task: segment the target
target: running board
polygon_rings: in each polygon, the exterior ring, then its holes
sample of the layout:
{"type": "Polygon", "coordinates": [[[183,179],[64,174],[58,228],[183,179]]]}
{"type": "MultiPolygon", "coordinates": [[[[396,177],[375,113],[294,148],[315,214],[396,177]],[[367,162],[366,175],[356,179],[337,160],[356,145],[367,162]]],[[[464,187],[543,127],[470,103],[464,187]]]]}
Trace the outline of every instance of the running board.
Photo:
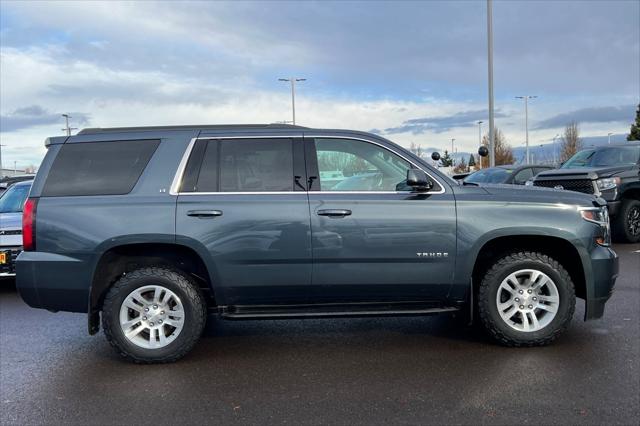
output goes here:
{"type": "Polygon", "coordinates": [[[330,318],[351,317],[396,316],[417,316],[459,311],[459,307],[450,307],[436,306],[422,302],[401,302],[397,303],[375,303],[341,304],[295,305],[246,305],[224,306],[218,307],[218,312],[222,318],[231,320],[260,319],[330,318]]]}

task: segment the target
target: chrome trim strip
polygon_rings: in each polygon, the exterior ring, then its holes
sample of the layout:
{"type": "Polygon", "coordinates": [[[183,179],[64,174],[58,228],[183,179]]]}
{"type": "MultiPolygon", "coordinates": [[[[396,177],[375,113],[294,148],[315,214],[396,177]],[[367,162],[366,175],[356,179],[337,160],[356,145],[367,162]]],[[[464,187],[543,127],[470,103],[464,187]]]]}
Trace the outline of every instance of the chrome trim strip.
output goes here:
{"type": "Polygon", "coordinates": [[[179,195],[178,189],[181,185],[184,172],[190,155],[192,150],[195,143],[198,138],[192,138],[189,143],[181,160],[171,185],[169,193],[172,195],[179,195]]]}
{"type": "Polygon", "coordinates": [[[189,157],[194,146],[197,140],[214,140],[237,139],[259,139],[278,138],[282,139],[291,138],[302,138],[303,134],[298,134],[288,135],[259,135],[237,136],[207,136],[192,138],[180,162],[169,191],[171,195],[272,195],[295,194],[394,194],[417,194],[424,195],[441,194],[446,192],[444,185],[426,170],[393,149],[372,140],[350,136],[320,135],[304,135],[304,137],[312,138],[333,139],[344,139],[361,141],[373,144],[381,147],[393,153],[409,163],[423,171],[434,181],[441,187],[439,191],[416,192],[410,191],[301,191],[284,191],[262,192],[178,192],[189,157]]]}

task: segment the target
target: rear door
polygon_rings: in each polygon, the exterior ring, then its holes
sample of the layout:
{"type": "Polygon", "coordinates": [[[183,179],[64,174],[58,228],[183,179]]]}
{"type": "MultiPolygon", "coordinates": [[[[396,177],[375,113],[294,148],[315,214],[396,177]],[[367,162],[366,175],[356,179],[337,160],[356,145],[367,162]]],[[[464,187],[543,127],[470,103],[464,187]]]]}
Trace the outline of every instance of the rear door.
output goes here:
{"type": "Polygon", "coordinates": [[[305,137],[308,176],[313,182],[309,195],[312,230],[313,259],[313,301],[338,302],[406,300],[443,300],[448,294],[455,265],[456,235],[456,221],[455,202],[451,189],[433,178],[434,189],[427,193],[414,193],[405,183],[408,169],[417,167],[389,147],[372,140],[361,140],[344,137],[305,137]]]}
{"type": "Polygon", "coordinates": [[[176,231],[178,241],[190,240],[190,244],[203,245],[208,255],[210,272],[213,276],[216,295],[220,304],[251,304],[298,303],[306,301],[311,280],[311,267],[310,224],[302,139],[290,137],[240,137],[230,138],[201,138],[192,142],[190,155],[183,175],[177,204],[176,231]]]}

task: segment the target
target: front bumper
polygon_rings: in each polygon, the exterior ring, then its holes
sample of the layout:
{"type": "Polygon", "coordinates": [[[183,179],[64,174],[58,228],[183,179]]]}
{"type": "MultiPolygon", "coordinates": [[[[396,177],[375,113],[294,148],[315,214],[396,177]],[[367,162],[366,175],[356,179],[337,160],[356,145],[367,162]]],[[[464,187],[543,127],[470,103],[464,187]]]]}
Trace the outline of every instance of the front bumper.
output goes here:
{"type": "Polygon", "coordinates": [[[603,316],[606,303],[612,295],[617,277],[619,273],[619,263],[618,256],[612,248],[598,246],[590,252],[590,268],[586,270],[587,274],[585,277],[587,285],[585,320],[597,319],[603,316]]]}
{"type": "Polygon", "coordinates": [[[609,213],[610,217],[616,217],[618,213],[622,204],[620,200],[616,201],[608,201],[607,199],[607,206],[609,213]]]}

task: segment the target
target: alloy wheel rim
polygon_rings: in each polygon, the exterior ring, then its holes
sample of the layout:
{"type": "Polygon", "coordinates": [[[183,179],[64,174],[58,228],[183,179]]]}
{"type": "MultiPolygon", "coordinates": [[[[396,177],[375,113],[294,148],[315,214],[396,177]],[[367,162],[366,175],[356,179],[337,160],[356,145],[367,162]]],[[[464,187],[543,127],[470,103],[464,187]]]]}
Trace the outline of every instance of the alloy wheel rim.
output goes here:
{"type": "Polygon", "coordinates": [[[150,285],[141,287],[131,292],[123,301],[120,309],[119,318],[120,326],[125,338],[137,346],[147,349],[157,349],[165,347],[175,340],[183,329],[185,318],[183,305],[179,297],[172,291],[162,286],[156,285],[150,285]]]}
{"type": "Polygon", "coordinates": [[[628,229],[630,233],[634,236],[640,234],[640,207],[635,206],[629,210],[627,217],[628,229]]]}
{"type": "Polygon", "coordinates": [[[552,322],[557,314],[560,302],[558,290],[552,279],[542,271],[531,269],[522,269],[508,275],[501,283],[497,291],[496,300],[498,312],[505,323],[515,330],[523,332],[534,332],[542,329],[552,322]]]}

